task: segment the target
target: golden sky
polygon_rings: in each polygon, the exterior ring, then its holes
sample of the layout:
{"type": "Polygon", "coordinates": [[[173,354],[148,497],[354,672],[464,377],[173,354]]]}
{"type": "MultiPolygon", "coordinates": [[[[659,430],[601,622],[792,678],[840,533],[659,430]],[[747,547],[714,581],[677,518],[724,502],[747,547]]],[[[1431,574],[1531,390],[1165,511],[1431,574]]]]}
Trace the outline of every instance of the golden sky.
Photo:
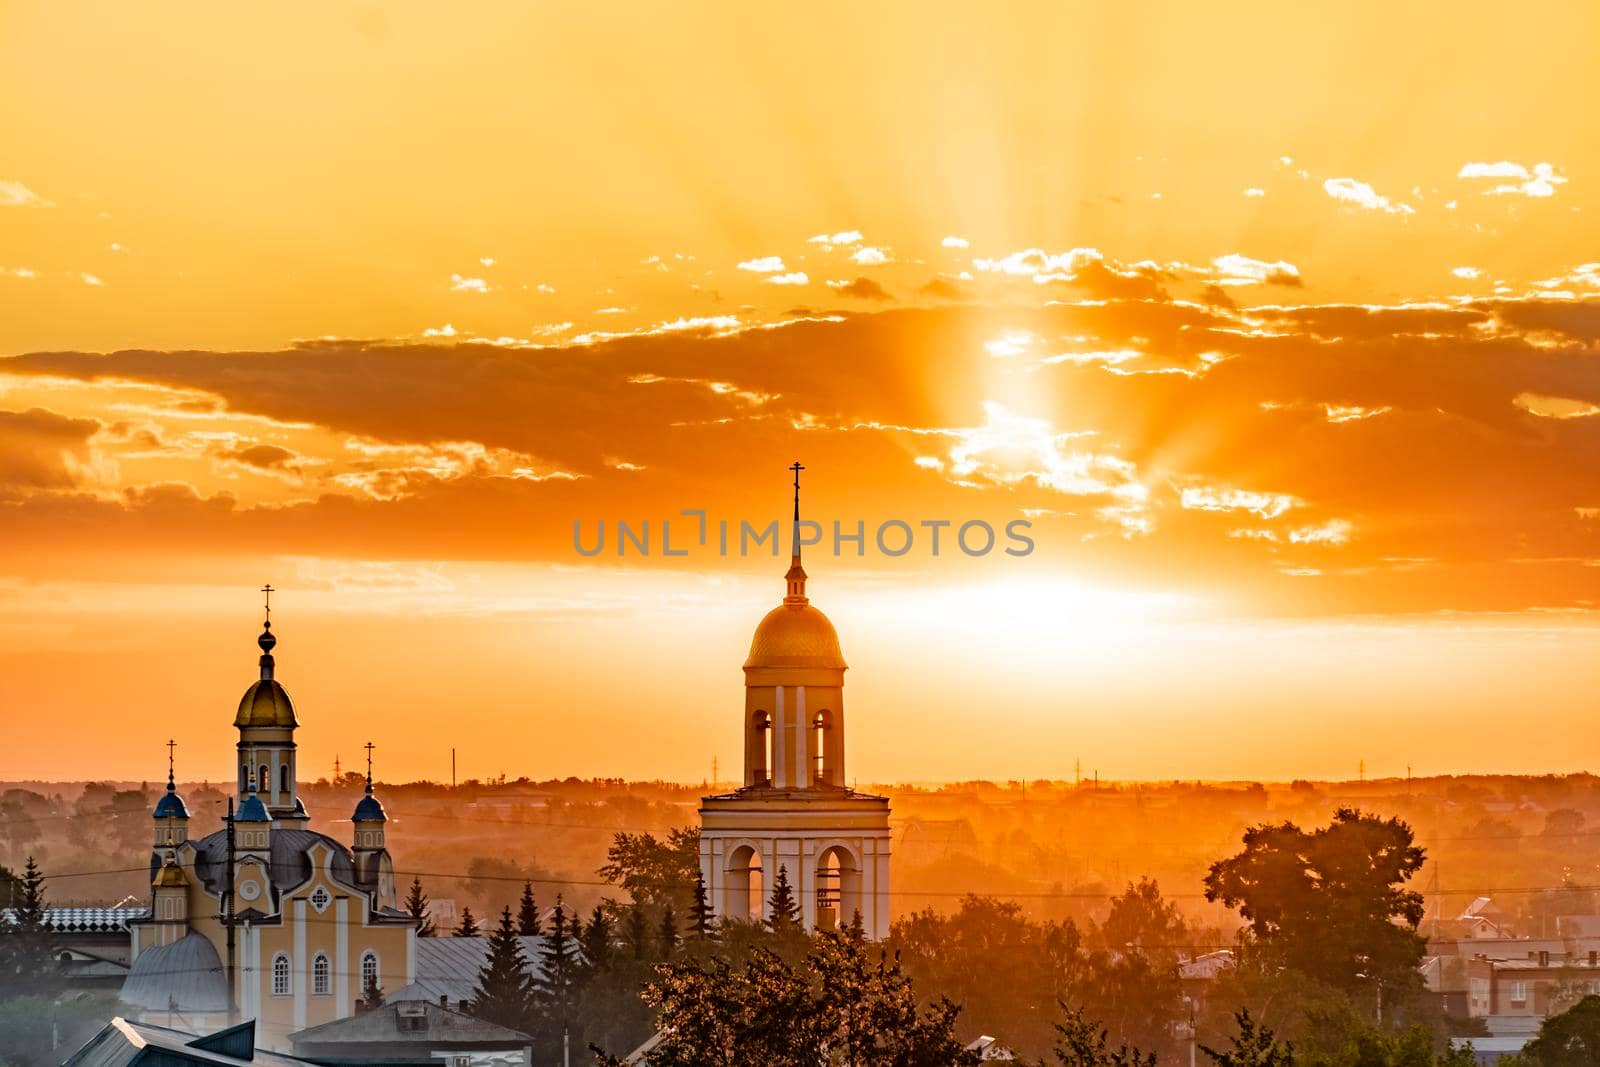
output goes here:
{"type": "Polygon", "coordinates": [[[782,592],[782,559],[661,556],[659,523],[688,509],[764,523],[785,513],[788,462],[804,459],[808,516],[868,529],[866,552],[809,553],[813,600],[834,618],[852,666],[849,772],[863,781],[1070,776],[1075,761],[1115,778],[1303,776],[1588,768],[1600,761],[1589,713],[1600,653],[1600,281],[1597,11],[1574,2],[1477,15],[1450,4],[1012,5],[1005,11],[921,5],[693,6],[306,4],[261,11],[193,4],[124,7],[0,1],[0,699],[7,725],[0,777],[159,777],[169,734],[190,776],[227,777],[233,704],[253,676],[260,584],[275,584],[280,676],[300,706],[305,766],[322,767],[373,739],[388,777],[446,776],[453,744],[465,775],[703,777],[739,753],[740,668],[751,627],[782,592]],[[1030,521],[1031,556],[877,552],[871,531],[887,520],[1030,521]],[[578,555],[572,525],[651,522],[652,556],[578,555]]]}

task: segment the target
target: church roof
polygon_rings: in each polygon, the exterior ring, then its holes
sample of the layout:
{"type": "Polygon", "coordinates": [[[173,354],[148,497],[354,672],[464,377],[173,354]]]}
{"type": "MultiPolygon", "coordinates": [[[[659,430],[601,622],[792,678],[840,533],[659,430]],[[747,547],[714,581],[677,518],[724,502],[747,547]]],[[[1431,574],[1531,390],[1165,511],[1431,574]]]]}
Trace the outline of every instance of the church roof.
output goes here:
{"type": "MultiPolygon", "coordinates": [[[[304,883],[312,873],[309,850],[314,844],[323,843],[333,850],[331,869],[335,878],[349,885],[360,885],[349,850],[336,840],[314,831],[284,828],[271,832],[268,862],[269,878],[274,889],[282,891],[304,883]]],[[[226,832],[217,831],[193,843],[196,851],[194,869],[210,893],[217,894],[224,889],[227,857],[226,832]]],[[[158,868],[160,857],[152,854],[152,877],[158,868]]]]}
{"type": "Polygon", "coordinates": [[[235,822],[271,822],[270,818],[265,805],[257,794],[251,793],[240,804],[235,815],[235,822]]]}
{"type": "Polygon", "coordinates": [[[189,814],[182,798],[175,790],[173,784],[169,781],[168,788],[162,795],[155,806],[152,817],[156,819],[169,818],[189,818],[189,814]]]}
{"type": "Polygon", "coordinates": [[[294,727],[298,725],[292,702],[281,684],[272,678],[264,678],[256,681],[247,689],[239,704],[234,725],[239,728],[250,727],[294,727]]]}
{"type": "Polygon", "coordinates": [[[358,803],[352,817],[353,822],[372,821],[387,821],[387,817],[381,802],[372,794],[370,784],[367,791],[358,803]]]}
{"type": "Polygon", "coordinates": [[[155,1011],[173,1010],[185,1013],[205,1013],[228,1011],[227,985],[221,960],[210,940],[198,933],[192,932],[170,944],[143,950],[134,961],[121,991],[120,999],[129,1004],[155,1011]]]}

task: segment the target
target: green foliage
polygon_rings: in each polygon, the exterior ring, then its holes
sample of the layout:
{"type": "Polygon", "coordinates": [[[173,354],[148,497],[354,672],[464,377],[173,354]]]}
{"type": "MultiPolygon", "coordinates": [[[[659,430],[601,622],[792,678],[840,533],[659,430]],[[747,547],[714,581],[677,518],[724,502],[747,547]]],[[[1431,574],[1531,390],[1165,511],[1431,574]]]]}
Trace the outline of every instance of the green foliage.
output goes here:
{"type": "Polygon", "coordinates": [[[663,910],[661,923],[658,932],[658,949],[659,957],[664,960],[669,960],[676,954],[679,943],[679,936],[676,917],[670,905],[663,910]]]}
{"type": "Polygon", "coordinates": [[[1414,844],[1411,828],[1398,818],[1384,819],[1340,807],[1329,825],[1307,833],[1291,822],[1251,827],[1244,835],[1244,851],[1212,864],[1205,881],[1206,898],[1238,909],[1248,924],[1249,935],[1277,961],[1345,992],[1379,989],[1388,1000],[1416,992],[1421,982],[1417,969],[1425,950],[1425,941],[1415,933],[1423,913],[1422,896],[1403,887],[1424,863],[1424,850],[1414,844]]]}
{"type": "MultiPolygon", "coordinates": [[[[963,1050],[953,1034],[957,1007],[942,999],[925,1009],[898,963],[884,953],[836,936],[823,936],[798,968],[771,951],[756,950],[740,968],[719,957],[704,965],[692,962],[663,964],[645,990],[645,1000],[658,1009],[664,1040],[651,1052],[651,1067],[727,1067],[755,1063],[779,1067],[811,1067],[822,1062],[847,1067],[941,1067],[976,1064],[976,1055],[963,1050]]],[[[597,1049],[598,1062],[607,1066],[621,1063],[597,1049]]]]}
{"type": "Polygon", "coordinates": [[[589,923],[581,929],[579,936],[579,945],[584,963],[587,967],[594,969],[604,968],[610,961],[613,948],[613,931],[609,916],[603,907],[597,905],[593,910],[589,923]]]}
{"type": "Polygon", "coordinates": [[[692,826],[671,829],[663,842],[650,833],[617,833],[607,853],[607,861],[598,871],[602,878],[627,890],[633,903],[645,905],[655,914],[669,904],[682,913],[692,905],[692,888],[699,874],[699,830],[692,826]]]}
{"type": "Polygon", "coordinates": [[[1053,1052],[1058,1063],[1072,1067],[1154,1067],[1157,1058],[1153,1052],[1143,1052],[1126,1044],[1113,1048],[1109,1044],[1107,1031],[1097,1022],[1090,1021],[1082,1008],[1074,1008],[1063,1002],[1059,1006],[1065,1018],[1054,1026],[1058,1034],[1053,1052]]]}
{"type": "Polygon", "coordinates": [[[1535,1067],[1589,1067],[1600,1062],[1600,996],[1585,997],[1572,1007],[1557,1015],[1545,1019],[1537,1036],[1525,1046],[1521,1059],[1535,1067]]]}
{"type": "Polygon", "coordinates": [[[533,1024],[534,988],[510,908],[506,907],[503,911],[498,927],[489,937],[489,951],[472,998],[465,1007],[468,1014],[517,1030],[528,1032],[533,1024]]]}
{"type": "Polygon", "coordinates": [[[644,960],[651,958],[655,946],[652,943],[647,913],[642,905],[635,904],[627,907],[624,925],[624,938],[630,948],[635,959],[644,960]]]}
{"type": "Polygon", "coordinates": [[[471,911],[470,907],[463,907],[461,918],[459,924],[453,933],[454,937],[478,937],[480,932],[479,926],[471,911]]]}
{"type": "Polygon", "coordinates": [[[404,903],[404,909],[418,924],[418,937],[436,937],[437,932],[433,923],[427,915],[429,901],[423,890],[420,878],[414,876],[408,895],[404,903]]]}
{"type": "Polygon", "coordinates": [[[542,936],[541,921],[534,894],[531,881],[526,881],[520,899],[517,920],[519,934],[525,936],[542,936]]]}
{"type": "Polygon", "coordinates": [[[44,922],[46,908],[45,879],[34,859],[29,856],[20,883],[10,904],[11,922],[0,921],[0,997],[28,994],[50,995],[60,987],[59,967],[52,951],[52,937],[44,922]]]}
{"type": "Polygon", "coordinates": [[[1241,1008],[1234,1016],[1237,1028],[1228,1048],[1220,1051],[1204,1045],[1199,1046],[1200,1050],[1219,1067],[1290,1067],[1294,1062],[1293,1043],[1279,1043],[1270,1029],[1259,1025],[1251,1016],[1248,1008],[1241,1008]]]}

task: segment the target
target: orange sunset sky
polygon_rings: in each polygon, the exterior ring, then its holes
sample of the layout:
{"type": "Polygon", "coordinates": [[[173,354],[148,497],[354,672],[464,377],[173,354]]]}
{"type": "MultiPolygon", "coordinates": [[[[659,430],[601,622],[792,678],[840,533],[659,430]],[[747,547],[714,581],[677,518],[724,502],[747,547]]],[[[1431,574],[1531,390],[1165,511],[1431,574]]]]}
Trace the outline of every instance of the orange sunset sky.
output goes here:
{"type": "Polygon", "coordinates": [[[229,777],[234,704],[255,675],[262,582],[273,582],[279,675],[299,705],[302,768],[319,775],[372,738],[383,778],[447,777],[454,744],[462,777],[599,775],[694,780],[737,767],[743,660],[753,626],[782,593],[783,559],[577,555],[573,523],[661,521],[687,508],[764,523],[786,512],[789,462],[804,460],[807,516],[869,528],[867,553],[808,552],[812,600],[835,620],[850,664],[850,771],[863,782],[1035,777],[1196,778],[1327,776],[1595,768],[1600,752],[1592,711],[1600,670],[1600,94],[1594,5],[1322,4],[751,5],[83,4],[0,2],[0,779],[160,776],[174,736],[181,778],[229,777]],[[1032,555],[879,554],[869,531],[889,519],[1031,521],[1032,555]]]}

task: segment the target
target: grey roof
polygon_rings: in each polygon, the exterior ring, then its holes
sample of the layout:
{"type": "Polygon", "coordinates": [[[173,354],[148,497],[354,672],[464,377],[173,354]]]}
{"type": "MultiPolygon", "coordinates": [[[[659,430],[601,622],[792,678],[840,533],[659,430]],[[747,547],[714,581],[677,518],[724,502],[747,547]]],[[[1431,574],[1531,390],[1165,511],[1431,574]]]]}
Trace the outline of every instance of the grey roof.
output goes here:
{"type": "Polygon", "coordinates": [[[441,1007],[437,1003],[422,1002],[403,1004],[389,1004],[380,1009],[366,1011],[291,1034],[289,1039],[300,1051],[300,1046],[400,1042],[440,1047],[453,1043],[497,1043],[517,1047],[528,1045],[532,1039],[525,1033],[441,1007]],[[398,1017],[402,1012],[409,1016],[422,1015],[426,1024],[424,1029],[401,1028],[398,1017]]]}
{"type": "MultiPolygon", "coordinates": [[[[476,991],[480,974],[488,958],[490,937],[447,937],[416,938],[414,981],[387,996],[386,1003],[423,1000],[436,1004],[441,996],[447,996],[452,1004],[470,999],[476,991]]],[[[543,938],[531,936],[519,937],[530,976],[537,978],[541,974],[539,962],[543,938]]]]}
{"type": "Polygon", "coordinates": [[[113,1019],[64,1063],[63,1067],[130,1067],[140,1062],[163,1064],[188,1063],[211,1065],[264,1065],[268,1067],[305,1067],[307,1060],[258,1049],[250,1060],[194,1047],[194,1042],[204,1039],[195,1034],[117,1017],[113,1019]]]}
{"type": "Polygon", "coordinates": [[[165,1011],[175,1004],[175,1010],[185,1012],[222,1012],[228,1010],[227,984],[221,961],[215,948],[202,934],[192,932],[172,944],[145,949],[134,959],[120,996],[122,1001],[145,1009],[165,1011]]]}
{"type": "MultiPolygon", "coordinates": [[[[280,828],[270,831],[269,877],[273,888],[280,892],[305,882],[312,875],[308,850],[314,843],[324,843],[333,850],[332,871],[335,878],[350,885],[360,885],[349,849],[333,838],[309,830],[280,828]]],[[[220,894],[226,882],[227,845],[225,831],[217,831],[193,843],[196,850],[195,869],[209,893],[220,894]]],[[[160,856],[151,854],[151,877],[159,868],[160,856]]]]}
{"type": "MultiPolygon", "coordinates": [[[[66,907],[46,908],[43,921],[46,927],[56,933],[94,932],[109,933],[127,932],[129,920],[146,917],[148,909],[143,906],[133,907],[66,907]]],[[[0,917],[9,922],[15,922],[12,908],[0,909],[0,917]]]]}

